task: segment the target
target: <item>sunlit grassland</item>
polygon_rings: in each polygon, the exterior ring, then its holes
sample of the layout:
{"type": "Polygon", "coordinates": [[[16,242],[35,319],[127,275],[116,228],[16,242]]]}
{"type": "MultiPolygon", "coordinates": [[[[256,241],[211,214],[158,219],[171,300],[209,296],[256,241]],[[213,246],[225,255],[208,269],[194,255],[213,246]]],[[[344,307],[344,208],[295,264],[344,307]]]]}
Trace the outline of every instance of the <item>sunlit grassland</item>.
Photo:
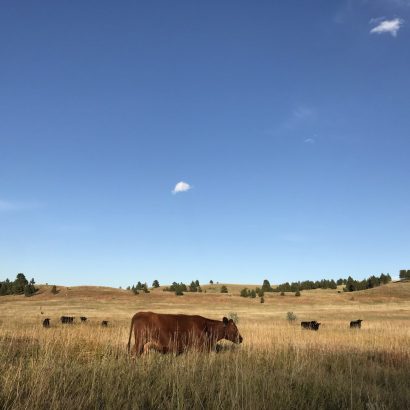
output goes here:
{"type": "Polygon", "coordinates": [[[313,408],[404,409],[410,406],[410,303],[407,286],[392,284],[372,296],[369,292],[347,295],[324,291],[302,292],[302,297],[267,295],[265,303],[236,296],[211,294],[177,296],[158,291],[145,295],[130,296],[127,292],[116,290],[101,292],[97,289],[73,289],[66,294],[50,295],[47,291],[33,298],[9,297],[0,300],[0,405],[4,409],[23,408],[37,409],[50,408],[72,409],[129,408],[235,408],[294,409],[313,408]],[[241,346],[223,342],[224,348],[218,353],[203,354],[193,351],[179,356],[154,354],[132,360],[126,353],[130,319],[133,313],[142,310],[199,314],[216,319],[235,311],[239,317],[238,327],[245,341],[241,346]],[[86,324],[61,325],[57,320],[62,314],[85,315],[90,319],[86,324]],[[323,324],[318,332],[300,330],[299,320],[319,320],[323,324]],[[349,320],[364,318],[362,330],[349,330],[349,320]],[[293,311],[298,317],[297,323],[289,324],[285,319],[287,311],[293,311]],[[52,318],[52,328],[41,328],[41,319],[46,316],[52,318]],[[105,318],[111,322],[108,328],[101,328],[98,323],[105,318]]]}

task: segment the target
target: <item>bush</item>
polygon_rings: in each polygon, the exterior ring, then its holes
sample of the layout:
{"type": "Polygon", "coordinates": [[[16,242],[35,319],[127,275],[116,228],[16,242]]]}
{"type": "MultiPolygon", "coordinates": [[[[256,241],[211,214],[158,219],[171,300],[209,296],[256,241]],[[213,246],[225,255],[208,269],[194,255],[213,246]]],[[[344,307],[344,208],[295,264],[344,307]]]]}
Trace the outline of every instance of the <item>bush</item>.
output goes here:
{"type": "Polygon", "coordinates": [[[248,297],[248,292],[250,291],[246,288],[242,289],[240,292],[240,296],[243,297],[248,297]]]}
{"type": "Polygon", "coordinates": [[[285,296],[285,292],[282,291],[280,294],[280,296],[285,296]]]}
{"type": "Polygon", "coordinates": [[[264,303],[265,301],[263,295],[260,299],[260,303],[264,303]]]}
{"type": "Polygon", "coordinates": [[[290,322],[292,322],[296,320],[297,318],[297,316],[292,312],[287,312],[287,314],[286,319],[290,322]]]}
{"type": "Polygon", "coordinates": [[[257,296],[262,297],[264,296],[264,292],[261,288],[257,287],[256,287],[255,291],[257,295],[257,296]]]}
{"type": "Polygon", "coordinates": [[[221,288],[220,293],[228,293],[228,290],[226,286],[224,285],[222,285],[221,288]]]}
{"type": "Polygon", "coordinates": [[[230,312],[228,315],[228,319],[232,319],[235,324],[238,324],[239,322],[239,318],[237,313],[235,312],[230,312]]]}
{"type": "Polygon", "coordinates": [[[51,291],[52,294],[57,294],[58,292],[57,287],[56,289],[56,285],[53,285],[51,291]]]}
{"type": "Polygon", "coordinates": [[[297,292],[296,290],[295,296],[301,296],[301,294],[299,290],[297,292]]]}

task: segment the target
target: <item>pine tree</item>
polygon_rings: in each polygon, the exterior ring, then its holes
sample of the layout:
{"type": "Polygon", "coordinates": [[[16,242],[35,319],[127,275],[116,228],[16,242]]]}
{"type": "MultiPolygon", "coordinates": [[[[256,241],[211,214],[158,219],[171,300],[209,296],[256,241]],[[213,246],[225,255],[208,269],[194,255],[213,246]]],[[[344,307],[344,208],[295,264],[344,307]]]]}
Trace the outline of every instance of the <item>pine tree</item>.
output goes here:
{"type": "Polygon", "coordinates": [[[265,292],[273,292],[273,289],[270,284],[269,280],[265,279],[263,282],[262,287],[262,291],[265,292]]]}

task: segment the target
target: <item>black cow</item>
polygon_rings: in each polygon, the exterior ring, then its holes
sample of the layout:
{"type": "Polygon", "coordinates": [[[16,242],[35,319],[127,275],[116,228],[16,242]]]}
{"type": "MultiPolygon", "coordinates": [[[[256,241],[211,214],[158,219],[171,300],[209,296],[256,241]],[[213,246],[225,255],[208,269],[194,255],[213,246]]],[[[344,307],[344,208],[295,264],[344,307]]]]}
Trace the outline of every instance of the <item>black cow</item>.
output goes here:
{"type": "Polygon", "coordinates": [[[75,317],[63,316],[61,316],[60,319],[61,323],[64,324],[73,324],[75,317]]]}
{"type": "Polygon", "coordinates": [[[82,322],[86,322],[87,321],[87,317],[80,317],[81,321],[82,322]]]}
{"type": "Polygon", "coordinates": [[[50,320],[49,318],[45,318],[42,323],[43,327],[47,328],[50,327],[50,320]]]}
{"type": "Polygon", "coordinates": [[[359,328],[360,330],[361,326],[361,322],[364,320],[357,320],[355,321],[351,321],[350,324],[350,328],[359,328]]]}
{"type": "Polygon", "coordinates": [[[104,320],[101,322],[101,326],[104,327],[108,327],[108,321],[104,320]]]}
{"type": "Polygon", "coordinates": [[[302,321],[301,324],[302,329],[314,330],[316,331],[318,330],[321,323],[319,323],[316,321],[302,321]]]}

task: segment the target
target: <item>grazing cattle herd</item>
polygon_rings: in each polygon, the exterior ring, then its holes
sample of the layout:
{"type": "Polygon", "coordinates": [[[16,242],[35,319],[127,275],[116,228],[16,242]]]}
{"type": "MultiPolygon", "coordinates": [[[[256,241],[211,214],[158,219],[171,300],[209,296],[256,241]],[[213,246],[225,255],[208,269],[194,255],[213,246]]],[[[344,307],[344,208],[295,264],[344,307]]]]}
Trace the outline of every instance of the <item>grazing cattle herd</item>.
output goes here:
{"type": "MultiPolygon", "coordinates": [[[[62,316],[61,315],[60,320],[62,324],[73,324],[75,320],[75,317],[71,316],[62,316]]],[[[43,327],[48,328],[51,326],[51,319],[49,318],[45,318],[42,323],[43,327]]],[[[102,328],[103,327],[108,327],[108,321],[104,319],[101,323],[102,328]]],[[[88,318],[81,315],[80,319],[82,323],[86,322],[88,318]]]]}
{"type": "MultiPolygon", "coordinates": [[[[205,351],[213,351],[217,350],[217,342],[223,339],[230,341],[236,344],[242,343],[243,339],[234,321],[225,317],[220,320],[215,320],[196,315],[170,314],[160,314],[152,312],[138,312],[132,318],[127,348],[130,353],[132,336],[134,333],[135,343],[131,353],[134,355],[140,355],[153,350],[163,353],[171,352],[179,354],[190,348],[196,348],[205,351]]],[[[311,321],[301,321],[301,329],[318,331],[321,324],[315,320],[311,321]]],[[[75,319],[73,316],[61,316],[60,320],[62,324],[73,324],[75,319]]],[[[360,329],[363,320],[359,319],[350,322],[350,329],[360,329]]],[[[51,318],[45,318],[42,322],[43,328],[49,328],[51,325],[51,318]]],[[[108,320],[102,320],[100,324],[103,327],[108,327],[108,320]]],[[[87,321],[87,317],[81,316],[80,319],[83,324],[87,321]]]]}

